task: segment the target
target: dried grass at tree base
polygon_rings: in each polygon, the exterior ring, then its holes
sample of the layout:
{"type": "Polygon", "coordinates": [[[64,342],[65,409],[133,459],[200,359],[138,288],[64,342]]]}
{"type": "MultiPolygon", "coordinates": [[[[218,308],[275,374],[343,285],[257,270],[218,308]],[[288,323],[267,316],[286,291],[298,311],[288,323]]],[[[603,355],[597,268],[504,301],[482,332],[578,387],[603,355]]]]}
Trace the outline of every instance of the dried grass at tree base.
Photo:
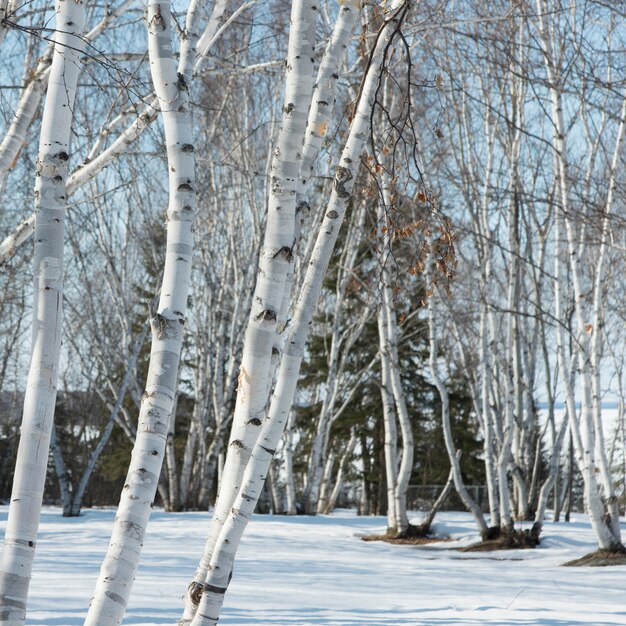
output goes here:
{"type": "Polygon", "coordinates": [[[565,563],[562,565],[567,567],[582,566],[589,566],[596,567],[615,566],[626,565],[626,549],[615,551],[599,549],[580,558],[565,563]]]}
{"type": "Polygon", "coordinates": [[[463,548],[458,549],[462,552],[482,552],[502,550],[527,549],[533,549],[539,545],[540,541],[538,536],[530,530],[517,530],[505,533],[502,533],[497,536],[486,539],[480,542],[463,548]]]}
{"type": "Polygon", "coordinates": [[[362,536],[361,539],[368,542],[375,541],[382,541],[397,545],[424,545],[432,543],[450,541],[448,537],[440,537],[430,536],[430,524],[428,525],[410,525],[408,529],[402,533],[396,533],[390,532],[380,535],[372,535],[362,536]]]}

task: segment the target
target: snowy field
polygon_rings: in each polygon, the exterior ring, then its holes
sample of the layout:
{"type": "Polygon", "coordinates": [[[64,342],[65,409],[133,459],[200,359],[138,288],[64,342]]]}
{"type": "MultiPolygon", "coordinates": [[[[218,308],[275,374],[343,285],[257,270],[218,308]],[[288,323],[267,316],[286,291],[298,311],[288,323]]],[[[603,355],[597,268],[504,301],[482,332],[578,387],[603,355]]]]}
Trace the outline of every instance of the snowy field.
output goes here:
{"type": "MultiPolygon", "coordinates": [[[[573,523],[546,524],[541,547],[536,550],[483,553],[462,553],[452,549],[476,540],[475,531],[468,514],[446,512],[438,516],[435,530],[456,540],[418,548],[360,541],[359,535],[384,532],[385,518],[360,518],[344,510],[331,516],[286,518],[277,516],[255,516],[245,535],[220,624],[232,626],[448,626],[531,626],[626,625],[626,566],[606,568],[565,568],[558,565],[594,550],[595,546],[589,524],[579,515],[573,523]]],[[[110,510],[87,511],[78,519],[64,520],[57,509],[47,508],[43,511],[27,624],[51,626],[81,626],[108,540],[114,512],[110,510]]],[[[154,511],[140,568],[124,625],[174,625],[180,613],[181,598],[196,565],[208,521],[206,513],[167,514],[154,511]]],[[[1,506],[0,523],[3,532],[8,508],[1,506]]]]}

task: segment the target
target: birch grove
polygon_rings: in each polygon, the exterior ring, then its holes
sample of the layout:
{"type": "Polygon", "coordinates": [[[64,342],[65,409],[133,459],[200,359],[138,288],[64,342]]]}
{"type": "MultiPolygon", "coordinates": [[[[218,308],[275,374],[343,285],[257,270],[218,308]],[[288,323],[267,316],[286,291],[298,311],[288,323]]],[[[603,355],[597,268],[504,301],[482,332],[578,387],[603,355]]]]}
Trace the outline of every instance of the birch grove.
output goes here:
{"type": "Polygon", "coordinates": [[[169,511],[204,510],[207,524],[204,546],[181,603],[179,625],[214,625],[226,609],[240,541],[255,513],[323,515],[345,506],[386,517],[387,541],[406,541],[437,529],[432,523],[440,507],[465,507],[486,547],[533,548],[554,521],[577,510],[588,513],[600,549],[622,554],[626,429],[622,284],[626,91],[623,84],[624,12],[612,3],[532,0],[485,3],[320,1],[176,2],[120,0],[104,7],[65,0],[54,5],[0,1],[0,44],[7,60],[0,69],[0,198],[0,281],[0,498],[11,496],[0,570],[0,623],[24,624],[42,502],[59,504],[64,516],[78,516],[87,506],[119,505],[85,623],[101,626],[123,622],[154,505],[169,511]],[[416,509],[431,511],[419,524],[416,509]]]}

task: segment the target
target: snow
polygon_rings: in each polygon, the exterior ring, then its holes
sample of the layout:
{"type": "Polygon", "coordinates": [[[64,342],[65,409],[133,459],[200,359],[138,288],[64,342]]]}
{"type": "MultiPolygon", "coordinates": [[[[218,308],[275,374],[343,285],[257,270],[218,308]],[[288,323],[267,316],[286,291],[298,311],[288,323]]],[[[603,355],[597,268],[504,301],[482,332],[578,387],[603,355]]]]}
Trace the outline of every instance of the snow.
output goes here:
{"type": "MultiPolygon", "coordinates": [[[[340,511],[330,516],[308,517],[254,516],[242,543],[220,624],[232,626],[481,626],[532,626],[626,625],[626,609],[623,592],[626,579],[626,566],[603,568],[563,568],[560,564],[596,549],[593,534],[584,516],[575,516],[571,523],[546,523],[541,546],[536,550],[463,553],[453,549],[478,539],[472,521],[466,513],[439,513],[435,526],[438,533],[450,536],[455,541],[419,546],[402,546],[360,541],[360,535],[384,532],[384,517],[356,517],[352,511],[340,511]]],[[[74,626],[82,624],[109,538],[114,510],[87,510],[81,518],[63,519],[58,508],[43,509],[27,623],[31,625],[74,626]]],[[[139,626],[174,625],[181,612],[181,599],[197,563],[209,521],[206,513],[170,514],[155,510],[151,519],[144,554],[124,624],[139,626]]],[[[0,506],[0,529],[5,529],[8,507],[0,506]]]]}

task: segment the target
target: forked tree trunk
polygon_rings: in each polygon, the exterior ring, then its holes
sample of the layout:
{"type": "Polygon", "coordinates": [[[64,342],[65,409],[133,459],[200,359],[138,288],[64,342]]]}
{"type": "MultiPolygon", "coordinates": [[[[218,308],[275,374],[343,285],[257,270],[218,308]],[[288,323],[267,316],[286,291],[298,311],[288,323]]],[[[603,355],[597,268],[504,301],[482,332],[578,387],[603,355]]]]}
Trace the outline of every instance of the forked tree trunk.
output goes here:
{"type": "MultiPolygon", "coordinates": [[[[456,491],[467,510],[471,512],[483,540],[488,538],[489,530],[479,505],[474,500],[465,486],[462,475],[459,456],[454,443],[453,438],[449,405],[449,394],[438,368],[438,348],[435,329],[435,293],[427,300],[429,332],[429,365],[432,378],[441,400],[441,414],[445,446],[451,466],[451,475],[456,491]]],[[[430,268],[427,274],[427,282],[430,282],[430,268]]]]}
{"type": "Polygon", "coordinates": [[[80,69],[81,38],[85,19],[83,2],[63,0],[56,5],[55,47],[41,129],[35,188],[36,236],[34,255],[34,286],[31,360],[25,397],[20,440],[8,518],[0,566],[0,617],[7,626],[17,626],[24,623],[27,599],[39,523],[57,389],[62,330],[64,223],[70,135],[77,81],[80,69]]]}
{"type": "Polygon", "coordinates": [[[260,496],[268,469],[281,436],[292,405],[309,328],[347,205],[351,201],[354,182],[367,135],[374,96],[384,57],[388,45],[408,10],[408,6],[394,0],[391,5],[371,56],[361,93],[340,162],[335,171],[333,190],[307,271],[288,331],[287,341],[269,411],[251,455],[236,498],[213,549],[202,596],[192,626],[213,626],[217,623],[232,571],[234,559],[240,540],[260,496]]]}

